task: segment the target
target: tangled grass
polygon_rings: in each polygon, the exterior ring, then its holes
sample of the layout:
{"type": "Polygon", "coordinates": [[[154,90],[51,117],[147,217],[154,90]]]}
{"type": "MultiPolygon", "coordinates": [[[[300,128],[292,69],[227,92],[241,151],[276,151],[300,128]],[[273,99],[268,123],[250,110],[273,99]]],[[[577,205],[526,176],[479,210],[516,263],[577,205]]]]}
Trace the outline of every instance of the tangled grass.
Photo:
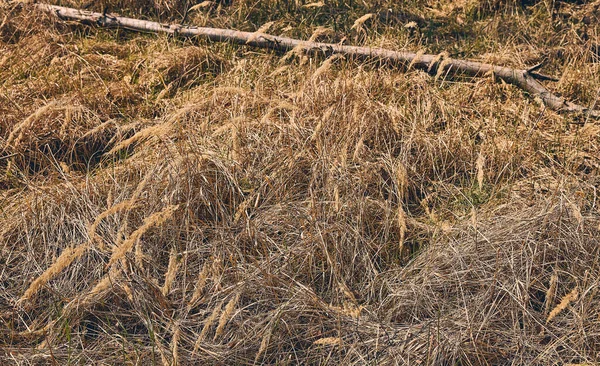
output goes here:
{"type": "MultiPolygon", "coordinates": [[[[324,60],[300,54],[283,55],[228,45],[101,29],[56,20],[25,5],[3,5],[0,9],[0,356],[2,364],[462,364],[594,364],[600,361],[599,243],[600,217],[597,204],[600,136],[597,121],[555,114],[515,88],[490,80],[436,79],[422,72],[340,58],[324,60]]],[[[552,88],[585,106],[597,103],[600,80],[598,52],[599,3],[488,1],[347,2],[225,1],[207,3],[184,15],[194,1],[128,1],[92,2],[91,8],[172,21],[184,18],[192,24],[254,30],[270,20],[272,33],[432,52],[448,51],[454,55],[522,67],[546,60],[548,70],[561,78],[552,88]]],[[[82,2],[66,1],[61,4],[82,7],[82,2]]]]}

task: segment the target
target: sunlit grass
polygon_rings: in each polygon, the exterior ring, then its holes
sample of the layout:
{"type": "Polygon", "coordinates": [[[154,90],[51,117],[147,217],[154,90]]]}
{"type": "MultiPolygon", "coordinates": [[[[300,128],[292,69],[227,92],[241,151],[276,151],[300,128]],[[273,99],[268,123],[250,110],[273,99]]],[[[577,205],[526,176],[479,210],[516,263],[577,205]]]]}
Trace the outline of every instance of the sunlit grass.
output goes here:
{"type": "MultiPolygon", "coordinates": [[[[599,129],[596,122],[552,112],[518,89],[489,78],[437,79],[423,72],[372,62],[291,55],[225,44],[106,29],[55,20],[26,6],[1,6],[0,11],[0,341],[0,361],[126,364],[417,364],[538,364],[598,362],[598,301],[597,288],[599,129]]],[[[186,23],[251,31],[272,20],[270,33],[309,39],[430,52],[448,51],[452,56],[523,68],[545,61],[545,71],[561,79],[548,88],[586,106],[597,102],[600,79],[596,51],[598,33],[595,6],[541,1],[522,6],[515,1],[339,1],[242,1],[209,3],[186,15],[186,23]]],[[[131,16],[178,23],[191,1],[127,1],[93,2],[91,10],[108,10],[131,16]]],[[[81,2],[67,1],[61,5],[82,6],[81,2]]]]}

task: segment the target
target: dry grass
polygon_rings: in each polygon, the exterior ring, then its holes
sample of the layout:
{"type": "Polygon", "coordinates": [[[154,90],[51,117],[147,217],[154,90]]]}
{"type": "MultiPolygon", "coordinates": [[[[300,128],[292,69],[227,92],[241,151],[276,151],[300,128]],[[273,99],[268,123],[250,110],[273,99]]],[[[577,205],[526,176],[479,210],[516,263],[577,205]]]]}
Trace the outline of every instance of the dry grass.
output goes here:
{"type": "MultiPolygon", "coordinates": [[[[517,89],[490,79],[464,80],[356,60],[308,58],[300,49],[285,55],[241,47],[96,28],[52,19],[27,7],[1,4],[0,20],[0,364],[426,364],[430,365],[553,364],[597,364],[600,360],[599,230],[600,134],[599,122],[552,113],[517,89]]],[[[561,78],[550,88],[586,106],[597,103],[600,84],[599,2],[520,1],[346,1],[302,2],[240,0],[203,3],[186,16],[189,23],[287,35],[452,55],[525,68],[546,59],[546,71],[561,78]]],[[[92,3],[90,8],[167,21],[181,21],[185,8],[202,2],[115,0],[92,3]]],[[[67,5],[82,6],[79,1],[62,1],[67,5]]]]}

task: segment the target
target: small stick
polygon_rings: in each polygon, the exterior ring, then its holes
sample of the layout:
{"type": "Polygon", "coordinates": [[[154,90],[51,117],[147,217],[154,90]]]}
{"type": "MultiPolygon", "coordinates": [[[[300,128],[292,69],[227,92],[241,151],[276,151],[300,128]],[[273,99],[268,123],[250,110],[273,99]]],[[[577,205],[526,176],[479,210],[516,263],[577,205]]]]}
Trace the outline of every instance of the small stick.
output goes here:
{"type": "Polygon", "coordinates": [[[543,67],[544,63],[542,62],[541,62],[537,64],[528,69],[527,70],[528,73],[532,73],[539,69],[543,67]]]}

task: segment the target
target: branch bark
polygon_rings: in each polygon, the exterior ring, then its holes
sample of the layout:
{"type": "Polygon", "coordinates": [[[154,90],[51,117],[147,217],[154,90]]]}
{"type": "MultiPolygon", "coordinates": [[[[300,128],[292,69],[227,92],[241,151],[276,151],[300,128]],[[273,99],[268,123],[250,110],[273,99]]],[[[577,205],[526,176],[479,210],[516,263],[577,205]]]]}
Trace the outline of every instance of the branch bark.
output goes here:
{"type": "Polygon", "coordinates": [[[404,51],[396,51],[385,49],[306,41],[291,38],[259,33],[246,32],[227,29],[209,28],[168,24],[130,18],[46,4],[35,4],[38,9],[53,14],[61,19],[74,20],[102,27],[123,28],[136,31],[156,33],[165,33],[183,37],[201,37],[216,42],[230,42],[236,44],[282,51],[288,51],[301,48],[307,52],[321,53],[326,55],[341,54],[363,59],[374,59],[407,65],[441,75],[461,74],[477,77],[493,74],[497,78],[520,88],[535,97],[539,97],[547,107],[558,112],[579,113],[596,118],[600,118],[600,110],[592,109],[573,103],[550,92],[539,80],[555,80],[550,77],[535,73],[542,65],[537,65],[528,69],[516,69],[478,62],[457,59],[429,54],[421,54],[404,51]]]}

